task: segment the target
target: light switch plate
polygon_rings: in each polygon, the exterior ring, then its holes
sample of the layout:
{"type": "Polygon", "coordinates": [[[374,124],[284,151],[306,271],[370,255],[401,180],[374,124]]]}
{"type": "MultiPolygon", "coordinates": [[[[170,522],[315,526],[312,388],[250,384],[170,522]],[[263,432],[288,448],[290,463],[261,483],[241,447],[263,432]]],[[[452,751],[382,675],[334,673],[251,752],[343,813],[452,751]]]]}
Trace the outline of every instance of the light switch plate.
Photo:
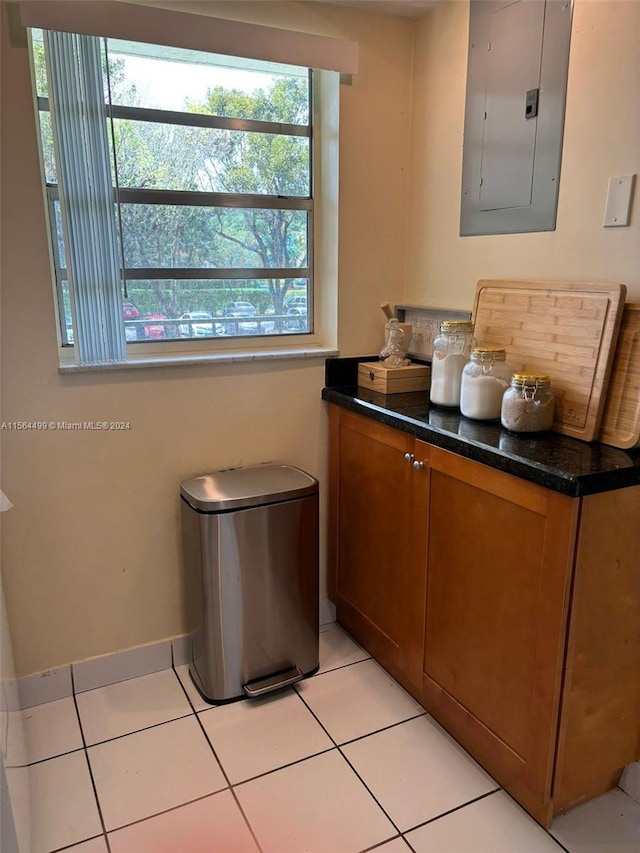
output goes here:
{"type": "Polygon", "coordinates": [[[607,196],[603,226],[607,227],[629,226],[631,202],[635,180],[635,174],[630,176],[614,177],[609,178],[607,196]]]}

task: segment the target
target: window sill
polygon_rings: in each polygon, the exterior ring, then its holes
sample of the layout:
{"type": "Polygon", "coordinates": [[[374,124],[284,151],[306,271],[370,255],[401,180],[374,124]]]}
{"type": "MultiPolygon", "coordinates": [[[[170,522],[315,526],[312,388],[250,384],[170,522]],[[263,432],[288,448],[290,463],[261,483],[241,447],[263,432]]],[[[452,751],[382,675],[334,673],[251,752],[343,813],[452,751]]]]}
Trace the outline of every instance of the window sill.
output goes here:
{"type": "Polygon", "coordinates": [[[216,353],[179,355],[173,354],[164,356],[158,355],[130,359],[122,363],[86,365],[75,362],[67,362],[59,364],[59,373],[81,373],[161,367],[194,366],[206,364],[231,364],[255,361],[326,358],[339,355],[339,351],[333,348],[317,346],[319,347],[302,347],[286,350],[257,350],[216,353]]]}

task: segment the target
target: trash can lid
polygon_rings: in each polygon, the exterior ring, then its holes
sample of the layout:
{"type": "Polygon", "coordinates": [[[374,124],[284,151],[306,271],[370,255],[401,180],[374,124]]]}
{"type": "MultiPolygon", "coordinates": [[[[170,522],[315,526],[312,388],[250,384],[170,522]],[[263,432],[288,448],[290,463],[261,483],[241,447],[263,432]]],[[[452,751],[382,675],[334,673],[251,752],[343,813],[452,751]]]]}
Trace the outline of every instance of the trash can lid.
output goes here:
{"type": "Polygon", "coordinates": [[[180,488],[181,495],[193,508],[206,512],[213,512],[259,506],[312,495],[318,491],[318,481],[310,475],[295,467],[286,465],[262,465],[245,468],[234,469],[201,476],[182,482],[180,488]]]}

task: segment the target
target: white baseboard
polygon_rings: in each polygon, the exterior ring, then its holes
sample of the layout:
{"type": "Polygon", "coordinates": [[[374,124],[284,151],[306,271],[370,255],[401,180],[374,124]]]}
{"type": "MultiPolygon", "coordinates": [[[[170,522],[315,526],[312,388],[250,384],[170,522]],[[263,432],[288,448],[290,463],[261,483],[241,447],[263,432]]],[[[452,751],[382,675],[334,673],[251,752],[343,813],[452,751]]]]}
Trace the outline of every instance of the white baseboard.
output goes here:
{"type": "MultiPolygon", "coordinates": [[[[182,635],[155,643],[123,650],[115,653],[75,662],[65,666],[17,679],[17,687],[21,709],[26,708],[63,698],[122,681],[189,663],[191,652],[190,638],[186,635],[182,635]]],[[[322,626],[336,621],[336,606],[328,599],[323,599],[320,603],[319,621],[322,626]]]]}
{"type": "Polygon", "coordinates": [[[172,639],[167,639],[159,642],[129,649],[72,663],[66,666],[17,679],[20,704],[22,709],[69,697],[75,693],[79,693],[162,670],[172,668],[172,639]]]}
{"type": "Polygon", "coordinates": [[[71,664],[75,692],[80,693],[162,670],[172,668],[172,640],[166,640],[158,643],[128,649],[112,654],[98,657],[71,664]]]}
{"type": "Polygon", "coordinates": [[[0,713],[17,711],[22,709],[22,705],[20,701],[18,681],[16,678],[6,678],[0,680],[0,713]]]}
{"type": "Polygon", "coordinates": [[[72,695],[71,665],[61,667],[17,679],[20,704],[22,709],[68,697],[72,695]]]}
{"type": "Polygon", "coordinates": [[[640,803],[640,761],[636,761],[625,768],[619,786],[622,790],[639,803],[640,803]]]}
{"type": "Polygon", "coordinates": [[[320,625],[322,625],[336,621],[336,606],[327,598],[323,598],[320,603],[320,625]]]}
{"type": "Polygon", "coordinates": [[[188,664],[192,661],[192,641],[190,635],[183,635],[172,639],[172,648],[173,666],[176,667],[188,664]]]}

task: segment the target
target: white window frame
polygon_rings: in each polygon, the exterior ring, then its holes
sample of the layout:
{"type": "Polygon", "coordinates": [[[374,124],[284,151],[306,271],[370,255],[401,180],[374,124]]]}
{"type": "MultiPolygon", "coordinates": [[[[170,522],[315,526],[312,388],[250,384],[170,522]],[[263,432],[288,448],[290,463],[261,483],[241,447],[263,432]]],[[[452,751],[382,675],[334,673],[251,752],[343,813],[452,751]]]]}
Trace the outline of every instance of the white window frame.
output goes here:
{"type": "MultiPolygon", "coordinates": [[[[339,91],[338,72],[329,70],[332,66],[348,72],[357,71],[357,44],[285,31],[286,51],[292,46],[289,37],[315,40],[314,50],[324,41],[346,48],[348,59],[341,58],[334,64],[334,57],[321,70],[316,70],[312,98],[314,131],[312,139],[312,194],[315,200],[311,240],[314,250],[313,333],[279,336],[264,340],[256,337],[185,339],[169,341],[136,343],[127,347],[127,361],[116,365],[79,365],[74,351],[75,347],[63,346],[59,335],[59,365],[61,371],[111,370],[140,366],[160,366],[164,364],[190,364],[208,362],[233,362],[248,359],[298,358],[319,357],[336,354],[337,321],[338,121],[339,91]]],[[[171,12],[197,30],[201,21],[214,24],[215,20],[171,12]]],[[[55,4],[30,3],[21,4],[31,10],[39,6],[48,12],[55,4]]],[[[239,27],[253,27],[263,38],[265,28],[238,23],[239,27]]],[[[100,3],[104,7],[134,8],[121,4],[100,3]]],[[[132,33],[118,31],[113,36],[132,38],[132,33]]],[[[93,13],[97,5],[80,3],[71,6],[90,6],[93,13]]],[[[26,20],[29,25],[42,26],[43,22],[26,20]]],[[[269,58],[282,62],[287,59],[283,55],[269,58]]],[[[145,8],[145,15],[159,11],[145,8]]],[[[188,43],[189,48],[200,49],[197,44],[188,43]]],[[[91,27],[96,18],[91,14],[91,27]]],[[[87,25],[82,31],[91,30],[87,25]]],[[[232,26],[237,22],[227,21],[232,26]]]]}

